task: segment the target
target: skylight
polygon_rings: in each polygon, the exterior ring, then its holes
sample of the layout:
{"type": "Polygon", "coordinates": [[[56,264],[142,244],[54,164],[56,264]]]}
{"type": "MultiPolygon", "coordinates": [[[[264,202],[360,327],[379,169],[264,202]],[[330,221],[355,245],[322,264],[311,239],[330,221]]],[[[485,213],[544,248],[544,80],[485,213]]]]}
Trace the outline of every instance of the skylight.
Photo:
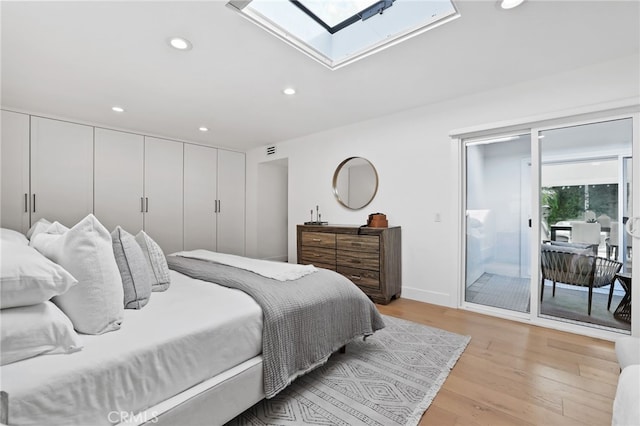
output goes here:
{"type": "Polygon", "coordinates": [[[332,34],[354,23],[368,18],[392,5],[395,0],[385,0],[387,1],[376,0],[291,0],[291,2],[332,34]]]}
{"type": "Polygon", "coordinates": [[[332,69],[338,68],[452,20],[460,16],[451,0],[231,0],[226,4],[248,19],[279,38],[332,69]]]}

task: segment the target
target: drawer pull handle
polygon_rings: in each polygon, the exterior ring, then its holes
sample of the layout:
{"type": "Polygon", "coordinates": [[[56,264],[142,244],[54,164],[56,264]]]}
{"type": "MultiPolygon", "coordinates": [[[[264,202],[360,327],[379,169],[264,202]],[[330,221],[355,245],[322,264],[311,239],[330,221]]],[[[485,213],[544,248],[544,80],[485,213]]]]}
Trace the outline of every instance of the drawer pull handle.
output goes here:
{"type": "Polygon", "coordinates": [[[312,241],[316,242],[320,242],[322,240],[319,238],[313,238],[312,241]]]}
{"type": "Polygon", "coordinates": [[[353,279],[360,280],[361,278],[361,276],[355,275],[350,275],[350,278],[353,279]]]}
{"type": "Polygon", "coordinates": [[[352,259],[351,262],[351,263],[355,263],[357,264],[361,263],[361,261],[356,259],[352,259]]]}
{"type": "Polygon", "coordinates": [[[354,242],[353,241],[352,246],[360,246],[363,244],[358,242],[354,242]]]}
{"type": "Polygon", "coordinates": [[[316,253],[313,253],[313,256],[316,257],[321,257],[321,255],[316,253]]]}

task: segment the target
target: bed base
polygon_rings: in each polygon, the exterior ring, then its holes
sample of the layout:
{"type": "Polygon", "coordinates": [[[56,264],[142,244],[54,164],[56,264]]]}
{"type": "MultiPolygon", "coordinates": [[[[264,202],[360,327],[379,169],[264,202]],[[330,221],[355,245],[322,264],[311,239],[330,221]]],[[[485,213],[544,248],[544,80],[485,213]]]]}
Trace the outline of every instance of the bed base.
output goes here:
{"type": "MultiPolygon", "coordinates": [[[[202,424],[213,425],[223,425],[266,397],[264,393],[263,366],[262,357],[258,356],[176,395],[139,413],[120,413],[121,422],[115,426],[172,426],[177,424],[190,425],[202,424]]],[[[8,425],[8,393],[0,391],[0,426],[8,425]]],[[[339,353],[346,353],[346,345],[339,349],[339,353]]]]}
{"type": "MultiPolygon", "coordinates": [[[[117,426],[131,425],[154,426],[169,426],[178,424],[191,425],[201,424],[214,425],[222,425],[231,420],[264,398],[263,364],[261,360],[236,374],[230,370],[229,374],[224,373],[175,397],[175,401],[168,400],[139,414],[140,418],[147,417],[145,423],[123,423],[117,426]],[[223,374],[229,376],[220,378],[223,374]]],[[[346,350],[346,345],[340,348],[337,352],[344,354],[346,350]]]]}
{"type": "Polygon", "coordinates": [[[201,424],[214,425],[222,425],[232,419],[264,398],[263,365],[261,357],[256,357],[215,377],[193,387],[134,416],[128,421],[121,423],[117,426],[127,426],[142,425],[146,426],[193,425],[201,424]]]}

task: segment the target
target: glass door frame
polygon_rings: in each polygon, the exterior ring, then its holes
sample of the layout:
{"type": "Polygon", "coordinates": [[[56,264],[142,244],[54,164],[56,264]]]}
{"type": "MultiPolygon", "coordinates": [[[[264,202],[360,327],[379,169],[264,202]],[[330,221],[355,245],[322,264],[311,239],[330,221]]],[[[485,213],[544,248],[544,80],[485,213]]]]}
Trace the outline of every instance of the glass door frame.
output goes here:
{"type": "MultiPolygon", "coordinates": [[[[539,136],[542,131],[621,119],[632,119],[632,147],[630,155],[619,155],[620,158],[632,156],[632,177],[633,211],[636,216],[640,216],[640,112],[640,106],[636,104],[616,111],[597,111],[581,113],[558,118],[547,118],[518,125],[488,127],[483,130],[471,131],[467,133],[460,132],[457,136],[452,136],[458,145],[459,157],[460,196],[459,201],[459,251],[460,266],[458,286],[456,294],[459,308],[528,323],[549,328],[610,340],[614,340],[628,334],[540,317],[539,313],[540,301],[540,251],[538,238],[531,238],[531,251],[530,308],[529,313],[516,312],[477,304],[465,301],[466,279],[466,200],[467,196],[466,185],[466,169],[467,165],[466,150],[468,140],[483,137],[499,137],[506,134],[523,133],[530,133],[531,149],[531,236],[540,235],[541,146],[539,136]]],[[[632,309],[631,328],[631,335],[640,337],[640,308],[632,309]]],[[[640,291],[636,290],[632,295],[632,306],[640,307],[640,291]]],[[[632,262],[640,266],[640,250],[632,250],[632,262]]],[[[632,281],[640,283],[640,267],[632,269],[632,281]]]]}
{"type": "MultiPolygon", "coordinates": [[[[516,135],[527,135],[531,136],[531,128],[526,128],[513,129],[509,131],[489,133],[464,138],[459,140],[461,144],[462,168],[461,170],[462,178],[463,195],[461,201],[461,210],[462,214],[461,223],[462,228],[461,241],[461,251],[460,255],[461,263],[461,290],[459,294],[458,306],[480,312],[489,312],[497,316],[507,318],[516,318],[522,320],[530,320],[530,312],[523,312],[466,301],[466,278],[467,256],[467,230],[466,226],[467,222],[467,147],[480,143],[484,140],[496,140],[491,143],[509,144],[509,141],[500,141],[501,139],[510,138],[516,135]]],[[[530,156],[527,160],[531,165],[531,158],[534,153],[530,150],[530,156]]],[[[530,235],[534,235],[535,230],[531,227],[530,235]]],[[[530,178],[533,179],[535,175],[531,174],[530,178]]],[[[521,195],[526,198],[526,193],[521,195]]],[[[536,240],[534,237],[529,240],[536,240]]],[[[525,159],[520,160],[522,163],[525,159]]]]}

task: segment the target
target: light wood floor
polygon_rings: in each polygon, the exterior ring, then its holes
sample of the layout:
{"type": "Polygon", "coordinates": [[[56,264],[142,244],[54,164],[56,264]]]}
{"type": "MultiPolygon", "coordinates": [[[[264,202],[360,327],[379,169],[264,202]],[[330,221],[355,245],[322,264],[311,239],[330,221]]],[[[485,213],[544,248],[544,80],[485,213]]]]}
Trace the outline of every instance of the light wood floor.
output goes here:
{"type": "Polygon", "coordinates": [[[530,425],[559,426],[610,425],[614,398],[619,371],[612,342],[577,335],[492,317],[462,310],[427,304],[407,299],[398,299],[385,306],[377,305],[381,313],[432,326],[457,333],[471,336],[471,341],[422,419],[420,425],[459,425],[463,426],[486,425],[530,425]]]}

